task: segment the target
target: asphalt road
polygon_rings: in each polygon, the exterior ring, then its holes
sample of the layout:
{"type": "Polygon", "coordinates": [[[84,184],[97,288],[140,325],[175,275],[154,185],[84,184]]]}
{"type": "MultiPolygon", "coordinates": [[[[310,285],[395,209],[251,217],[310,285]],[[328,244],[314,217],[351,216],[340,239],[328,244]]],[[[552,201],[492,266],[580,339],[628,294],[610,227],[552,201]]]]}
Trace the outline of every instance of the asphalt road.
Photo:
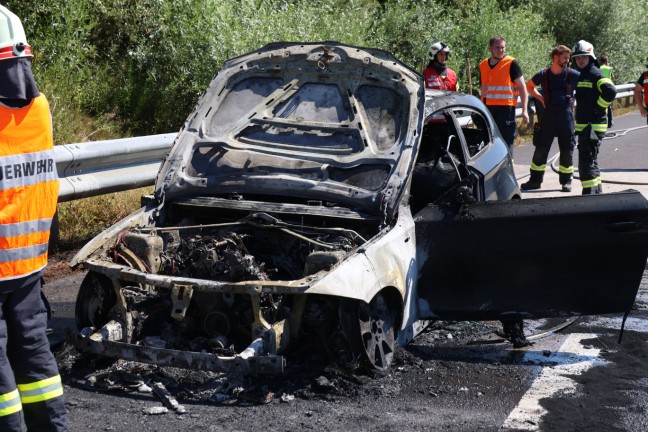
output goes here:
{"type": "MultiPolygon", "coordinates": [[[[54,271],[57,266],[51,264],[45,290],[54,310],[51,341],[58,349],[64,382],[71,431],[180,431],[189,430],[222,431],[290,430],[352,431],[437,430],[460,431],[648,431],[648,271],[644,275],[634,309],[627,321],[622,342],[618,343],[621,316],[582,318],[558,333],[551,332],[535,339],[532,347],[517,350],[499,340],[494,323],[440,323],[397,353],[391,373],[384,377],[354,379],[329,368],[319,369],[305,360],[306,368],[291,370],[285,377],[238,380],[215,374],[192,374],[119,362],[95,361],[59,351],[66,330],[74,328],[74,300],[84,273],[54,271]],[[163,403],[138,383],[149,379],[163,381],[186,409],[186,413],[153,414],[163,403]]],[[[633,129],[646,123],[637,113],[616,118],[616,138],[605,140],[600,157],[603,179],[618,182],[605,184],[605,192],[634,188],[648,195],[648,128],[633,129]]],[[[515,148],[516,171],[521,178],[526,174],[533,149],[529,144],[515,148]]],[[[556,173],[548,172],[544,189],[524,196],[560,196],[556,173]]],[[[530,332],[541,333],[554,324],[547,322],[528,322],[530,332]]],[[[580,194],[580,188],[575,186],[572,194],[580,194]]]]}
{"type": "MultiPolygon", "coordinates": [[[[498,323],[440,323],[396,354],[391,373],[387,376],[355,380],[330,369],[296,370],[278,378],[233,379],[219,374],[195,373],[137,365],[125,362],[97,361],[65,355],[58,356],[64,381],[71,431],[256,431],[260,430],[311,431],[391,431],[398,430],[421,431],[437,430],[458,431],[648,431],[648,275],[646,271],[633,311],[626,323],[622,342],[618,343],[621,316],[582,317],[558,333],[550,332],[533,340],[534,346],[516,350],[497,336],[498,323]],[[148,391],[137,391],[132,383],[151,379],[166,383],[168,389],[186,409],[186,413],[151,414],[152,410],[164,408],[161,400],[148,391]]],[[[53,342],[59,340],[65,327],[72,326],[73,297],[83,275],[79,273],[47,283],[47,292],[55,310],[53,342]]],[[[527,332],[541,334],[555,323],[527,321],[527,332]]]]}
{"type": "MultiPolygon", "coordinates": [[[[634,111],[614,119],[614,126],[609,130],[601,146],[598,158],[604,192],[613,192],[632,188],[640,191],[648,198],[648,126],[645,119],[641,117],[638,111],[634,111]]],[[[523,197],[533,198],[572,195],[580,195],[582,191],[578,177],[578,150],[574,151],[575,176],[571,193],[561,193],[557,172],[547,167],[542,189],[535,191],[525,191],[523,197]]],[[[519,184],[526,181],[529,174],[529,170],[534,148],[529,142],[514,148],[515,169],[519,184]]],[[[560,153],[555,139],[548,157],[550,161],[560,153]]]]}

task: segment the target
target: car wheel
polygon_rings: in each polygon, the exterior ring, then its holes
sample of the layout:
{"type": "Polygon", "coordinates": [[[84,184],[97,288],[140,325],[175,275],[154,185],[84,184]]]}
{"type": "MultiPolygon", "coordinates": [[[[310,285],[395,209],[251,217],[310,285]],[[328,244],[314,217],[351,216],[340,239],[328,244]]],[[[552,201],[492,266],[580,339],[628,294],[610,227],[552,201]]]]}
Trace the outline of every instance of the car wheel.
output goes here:
{"type": "Polygon", "coordinates": [[[89,272],[82,281],[76,301],[75,308],[75,317],[78,330],[87,327],[93,327],[98,330],[110,320],[110,311],[116,303],[116,297],[111,280],[105,276],[101,274],[93,272],[89,272]]]}
{"type": "Polygon", "coordinates": [[[389,368],[393,359],[396,337],[396,314],[386,300],[383,294],[379,293],[369,303],[355,300],[344,300],[341,304],[340,316],[343,331],[356,360],[370,372],[386,372],[389,368]]]}

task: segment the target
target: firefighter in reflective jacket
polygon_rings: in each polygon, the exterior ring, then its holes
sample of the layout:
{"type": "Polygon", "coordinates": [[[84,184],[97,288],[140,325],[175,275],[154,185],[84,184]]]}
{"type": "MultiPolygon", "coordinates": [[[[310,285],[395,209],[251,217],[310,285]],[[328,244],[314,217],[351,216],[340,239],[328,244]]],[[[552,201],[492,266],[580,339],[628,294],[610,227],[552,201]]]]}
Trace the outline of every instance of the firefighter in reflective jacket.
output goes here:
{"type": "Polygon", "coordinates": [[[60,375],[46,335],[47,313],[41,295],[42,272],[46,265],[50,226],[57,207],[58,182],[54,158],[51,119],[48,102],[39,92],[33,77],[30,64],[32,56],[20,19],[0,4],[0,431],[67,431],[67,418],[60,375]]]}
{"type": "Polygon", "coordinates": [[[635,85],[634,93],[636,102],[642,116],[647,119],[648,124],[648,58],[647,56],[645,67],[647,68],[640,76],[635,85]]]}
{"type": "Polygon", "coordinates": [[[446,66],[446,62],[449,57],[451,52],[448,45],[443,42],[437,42],[431,46],[429,51],[430,61],[422,73],[425,77],[425,87],[431,89],[457,91],[457,75],[452,69],[446,66]]]}
{"type": "Polygon", "coordinates": [[[605,77],[598,67],[592,44],[582,40],[573,47],[572,56],[576,62],[577,68],[580,72],[580,77],[576,89],[576,101],[575,130],[578,136],[579,162],[579,172],[583,195],[602,193],[602,185],[597,158],[601,141],[608,128],[607,109],[616,97],[616,89],[611,80],[605,77]]]}

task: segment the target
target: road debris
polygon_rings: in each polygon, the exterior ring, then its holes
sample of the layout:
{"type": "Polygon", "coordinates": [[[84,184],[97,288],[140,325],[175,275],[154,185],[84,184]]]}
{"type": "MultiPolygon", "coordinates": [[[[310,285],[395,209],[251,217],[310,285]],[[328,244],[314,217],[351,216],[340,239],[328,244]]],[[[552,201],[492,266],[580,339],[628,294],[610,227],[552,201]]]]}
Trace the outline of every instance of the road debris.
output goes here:
{"type": "Polygon", "coordinates": [[[177,414],[182,414],[186,413],[186,408],[182,405],[180,405],[176,399],[171,395],[162,383],[158,382],[148,382],[147,384],[152,388],[153,392],[162,402],[167,408],[174,410],[177,414]]]}
{"type": "Polygon", "coordinates": [[[156,406],[152,407],[148,407],[143,409],[144,414],[151,415],[159,415],[166,414],[170,411],[165,407],[161,406],[156,406]]]}
{"type": "Polygon", "coordinates": [[[288,403],[294,401],[295,397],[294,395],[285,393],[281,395],[280,400],[281,402],[288,403]]]}

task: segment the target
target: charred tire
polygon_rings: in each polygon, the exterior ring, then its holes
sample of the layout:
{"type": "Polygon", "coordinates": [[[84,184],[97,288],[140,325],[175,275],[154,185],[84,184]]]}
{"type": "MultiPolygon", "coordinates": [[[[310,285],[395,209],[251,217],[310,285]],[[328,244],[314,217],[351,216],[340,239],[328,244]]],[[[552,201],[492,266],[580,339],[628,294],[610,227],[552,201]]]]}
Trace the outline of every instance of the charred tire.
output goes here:
{"type": "Polygon", "coordinates": [[[92,327],[96,329],[100,328],[110,320],[110,311],[116,303],[116,297],[111,280],[102,274],[93,272],[89,272],[82,281],[76,301],[75,308],[75,316],[77,328],[92,327]]]}
{"type": "Polygon", "coordinates": [[[356,300],[342,300],[340,306],[340,319],[341,327],[354,358],[358,364],[369,372],[378,373],[383,373],[389,370],[393,359],[396,341],[396,330],[398,323],[398,315],[387,299],[385,294],[379,293],[368,303],[356,300]]]}

